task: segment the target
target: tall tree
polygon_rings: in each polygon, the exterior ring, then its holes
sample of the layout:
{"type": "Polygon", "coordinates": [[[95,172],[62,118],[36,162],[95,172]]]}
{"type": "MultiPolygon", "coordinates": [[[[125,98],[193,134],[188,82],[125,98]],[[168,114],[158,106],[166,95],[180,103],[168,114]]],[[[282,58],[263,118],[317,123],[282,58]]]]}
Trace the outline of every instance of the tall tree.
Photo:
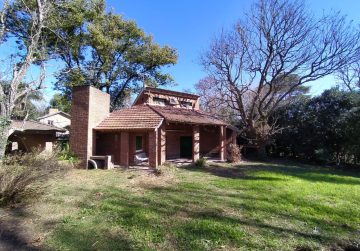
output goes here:
{"type": "Polygon", "coordinates": [[[356,61],[356,62],[351,63],[340,69],[337,75],[338,80],[339,78],[339,83],[343,86],[348,90],[352,92],[360,89],[360,61],[356,61]]]}
{"type": "Polygon", "coordinates": [[[278,129],[269,123],[269,117],[296,89],[304,84],[334,73],[348,63],[356,61],[360,55],[360,33],[337,12],[317,19],[307,11],[303,2],[294,0],[259,0],[244,19],[240,21],[228,32],[224,31],[212,41],[210,48],[202,57],[202,64],[212,80],[221,100],[234,110],[241,121],[243,128],[243,136],[250,139],[258,145],[261,155],[265,154],[265,144],[278,129]]]}
{"type": "Polygon", "coordinates": [[[55,47],[55,51],[66,65],[57,76],[56,88],[66,94],[70,95],[70,88],[74,86],[91,85],[103,90],[111,95],[112,108],[121,107],[127,96],[141,87],[139,83],[147,79],[147,82],[153,85],[164,85],[172,80],[168,74],[161,73],[161,67],[177,63],[177,54],[175,50],[167,46],[162,47],[153,42],[153,38],[138,27],[135,22],[126,20],[120,15],[105,12],[105,3],[101,0],[77,0],[68,2],[57,11],[58,15],[59,25],[54,29],[57,35],[51,46],[55,47]]]}
{"type": "MultiPolygon", "coordinates": [[[[0,46],[9,46],[8,42],[17,47],[17,48],[7,61],[1,64],[6,65],[10,68],[5,71],[1,72],[1,81],[7,81],[8,85],[5,89],[3,85],[0,85],[0,160],[3,157],[7,141],[11,117],[15,108],[19,101],[27,98],[32,92],[41,88],[43,82],[45,77],[45,65],[46,53],[44,53],[44,30],[46,29],[51,12],[51,5],[49,0],[17,0],[12,2],[5,2],[0,13],[0,46]],[[31,67],[39,67],[38,76],[34,81],[28,81],[26,77],[31,67]]],[[[3,70],[7,67],[3,67],[3,70]]]]}

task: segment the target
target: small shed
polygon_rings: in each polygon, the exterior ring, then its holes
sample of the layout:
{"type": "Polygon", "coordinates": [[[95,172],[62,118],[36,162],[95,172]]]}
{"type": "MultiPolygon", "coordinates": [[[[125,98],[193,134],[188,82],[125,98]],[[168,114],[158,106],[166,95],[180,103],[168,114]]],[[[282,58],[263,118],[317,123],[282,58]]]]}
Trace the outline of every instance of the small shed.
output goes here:
{"type": "Polygon", "coordinates": [[[6,150],[6,153],[23,152],[29,152],[35,149],[42,151],[46,151],[51,152],[54,146],[57,141],[56,133],[61,132],[65,132],[65,129],[50,125],[43,124],[39,122],[33,121],[23,121],[13,120],[11,123],[11,128],[9,132],[9,137],[8,139],[9,143],[6,150]]]}

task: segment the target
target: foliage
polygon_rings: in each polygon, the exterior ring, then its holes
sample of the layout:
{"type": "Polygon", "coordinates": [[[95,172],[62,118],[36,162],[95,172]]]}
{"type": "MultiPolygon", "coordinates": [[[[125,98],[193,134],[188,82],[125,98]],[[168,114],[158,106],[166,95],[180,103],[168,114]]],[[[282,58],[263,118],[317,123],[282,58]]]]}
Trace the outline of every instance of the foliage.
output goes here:
{"type": "Polygon", "coordinates": [[[197,161],[196,159],[195,166],[200,168],[204,168],[206,165],[207,160],[204,158],[203,157],[199,158],[197,161]]]}
{"type": "Polygon", "coordinates": [[[53,173],[64,169],[65,167],[60,165],[57,159],[57,153],[51,154],[40,154],[37,152],[25,154],[9,156],[5,157],[0,167],[0,205],[2,206],[16,202],[22,202],[26,199],[37,194],[41,190],[43,182],[53,173]]]}
{"type": "Polygon", "coordinates": [[[139,81],[145,81],[152,85],[163,85],[173,80],[170,76],[160,72],[161,67],[177,63],[177,52],[168,46],[162,47],[154,42],[152,36],[146,35],[144,31],[138,27],[135,22],[126,20],[120,15],[106,11],[105,1],[101,0],[78,0],[74,1],[66,1],[58,7],[56,21],[52,30],[57,34],[49,44],[50,49],[64,62],[65,66],[57,75],[56,89],[69,96],[71,86],[92,85],[111,94],[112,108],[123,106],[123,102],[133,92],[140,88],[139,81]]]}
{"type": "Polygon", "coordinates": [[[75,164],[78,160],[78,159],[74,153],[70,150],[70,147],[68,143],[66,143],[62,148],[62,149],[59,153],[58,157],[60,160],[67,161],[73,164],[75,164]]]}
{"type": "Polygon", "coordinates": [[[227,153],[227,160],[231,163],[239,163],[241,160],[241,148],[236,144],[231,144],[228,146],[227,153]]]}
{"type": "Polygon", "coordinates": [[[209,48],[202,56],[202,65],[208,74],[207,79],[211,80],[210,90],[218,101],[214,104],[232,109],[242,129],[242,136],[250,142],[254,142],[260,151],[264,153],[264,146],[279,129],[274,123],[270,123],[269,119],[277,108],[291,102],[297,94],[303,92],[305,84],[335,73],[348,64],[359,60],[360,42],[360,31],[351,23],[338,13],[333,13],[317,18],[308,11],[303,1],[289,0],[258,0],[247,14],[228,31],[223,31],[214,38],[209,48]]]}
{"type": "Polygon", "coordinates": [[[50,101],[50,107],[52,108],[56,108],[63,112],[70,113],[71,109],[71,102],[69,99],[69,97],[63,94],[60,94],[56,93],[50,101]]]}
{"type": "Polygon", "coordinates": [[[280,127],[285,129],[275,137],[275,155],[296,157],[309,160],[318,160],[328,162],[352,164],[360,164],[360,93],[343,91],[333,87],[333,89],[325,91],[320,96],[312,98],[305,98],[280,109],[276,113],[275,118],[280,127]]]}

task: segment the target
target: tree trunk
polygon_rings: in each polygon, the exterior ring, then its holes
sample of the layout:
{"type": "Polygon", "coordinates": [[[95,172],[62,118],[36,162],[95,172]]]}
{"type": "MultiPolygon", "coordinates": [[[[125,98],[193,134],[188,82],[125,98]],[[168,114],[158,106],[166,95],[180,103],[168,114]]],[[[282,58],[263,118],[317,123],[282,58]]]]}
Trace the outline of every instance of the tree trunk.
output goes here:
{"type": "Polygon", "coordinates": [[[1,161],[5,155],[5,152],[8,140],[8,135],[10,128],[10,124],[8,119],[4,118],[0,118],[0,163],[1,161]]]}
{"type": "Polygon", "coordinates": [[[257,151],[257,156],[260,160],[264,160],[268,158],[266,148],[266,144],[265,142],[260,144],[259,143],[259,147],[257,151]]]}

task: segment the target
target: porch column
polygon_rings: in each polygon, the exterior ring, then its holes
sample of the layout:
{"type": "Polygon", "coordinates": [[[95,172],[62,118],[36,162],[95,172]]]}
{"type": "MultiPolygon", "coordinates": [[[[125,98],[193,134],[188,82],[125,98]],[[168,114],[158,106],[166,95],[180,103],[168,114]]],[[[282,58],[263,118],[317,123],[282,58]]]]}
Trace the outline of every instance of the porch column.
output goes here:
{"type": "Polygon", "coordinates": [[[149,153],[149,163],[150,167],[155,168],[157,168],[158,164],[158,136],[157,129],[153,130],[155,131],[150,131],[148,135],[149,153]]]}
{"type": "Polygon", "coordinates": [[[120,141],[120,165],[123,166],[128,167],[129,165],[129,132],[121,132],[120,141]]]}
{"type": "Polygon", "coordinates": [[[234,131],[232,131],[232,144],[237,145],[237,133],[234,131]]]}
{"type": "Polygon", "coordinates": [[[219,139],[220,143],[219,146],[220,144],[220,160],[223,161],[226,159],[226,127],[224,126],[220,126],[220,135],[219,139]]]}
{"type": "Polygon", "coordinates": [[[195,126],[193,126],[193,162],[196,162],[200,157],[200,137],[199,126],[197,125],[195,126]]]}
{"type": "Polygon", "coordinates": [[[161,165],[165,163],[166,159],[166,131],[164,126],[161,126],[159,130],[160,134],[159,143],[160,153],[159,164],[161,165]]]}

